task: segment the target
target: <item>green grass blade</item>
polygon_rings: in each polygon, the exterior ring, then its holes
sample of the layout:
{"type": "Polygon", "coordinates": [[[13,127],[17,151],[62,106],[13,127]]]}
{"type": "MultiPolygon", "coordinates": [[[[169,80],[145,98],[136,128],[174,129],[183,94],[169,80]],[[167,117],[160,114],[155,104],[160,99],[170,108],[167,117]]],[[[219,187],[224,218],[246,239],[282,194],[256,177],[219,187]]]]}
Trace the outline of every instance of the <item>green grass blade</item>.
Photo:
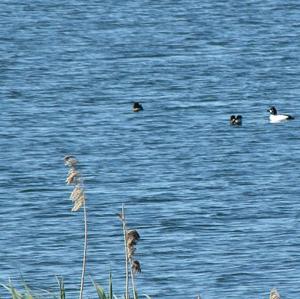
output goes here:
{"type": "Polygon", "coordinates": [[[65,293],[64,281],[62,277],[61,278],[57,277],[57,279],[59,287],[59,299],[64,299],[66,298],[65,293]]]}
{"type": "Polygon", "coordinates": [[[35,295],[33,294],[31,289],[30,289],[23,276],[21,274],[21,279],[24,290],[25,291],[23,295],[22,294],[22,298],[27,299],[34,299],[35,295]]]}
{"type": "Polygon", "coordinates": [[[109,299],[113,299],[113,292],[112,279],[112,275],[110,271],[109,280],[109,299]]]}
{"type": "Polygon", "coordinates": [[[94,286],[97,292],[98,298],[101,299],[107,299],[105,292],[105,290],[99,285],[94,281],[93,282],[94,286]]]}
{"type": "Polygon", "coordinates": [[[7,290],[12,296],[12,299],[23,299],[23,298],[22,294],[17,291],[12,284],[11,281],[10,281],[8,286],[3,284],[0,285],[7,290]]]}
{"type": "Polygon", "coordinates": [[[24,281],[24,288],[26,293],[25,294],[25,298],[23,299],[34,299],[34,294],[33,296],[32,292],[26,283],[24,281]]]}

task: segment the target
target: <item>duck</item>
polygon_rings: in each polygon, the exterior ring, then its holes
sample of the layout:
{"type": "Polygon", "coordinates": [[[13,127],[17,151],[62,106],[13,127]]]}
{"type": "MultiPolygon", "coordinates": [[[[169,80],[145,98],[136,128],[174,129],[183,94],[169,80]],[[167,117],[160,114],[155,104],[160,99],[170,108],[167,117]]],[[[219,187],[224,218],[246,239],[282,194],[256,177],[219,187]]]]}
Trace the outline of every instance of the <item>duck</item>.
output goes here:
{"type": "Polygon", "coordinates": [[[143,110],[143,109],[142,105],[138,102],[134,102],[133,105],[133,112],[138,112],[142,110],[143,110]]]}
{"type": "Polygon", "coordinates": [[[231,115],[230,120],[230,124],[233,125],[238,126],[242,125],[242,116],[240,115],[234,116],[236,115],[231,115]]]}
{"type": "Polygon", "coordinates": [[[270,114],[269,116],[270,122],[279,122],[283,121],[290,120],[294,119],[294,117],[290,115],[286,114],[277,114],[277,109],[273,106],[271,106],[268,110],[268,111],[270,114]]]}

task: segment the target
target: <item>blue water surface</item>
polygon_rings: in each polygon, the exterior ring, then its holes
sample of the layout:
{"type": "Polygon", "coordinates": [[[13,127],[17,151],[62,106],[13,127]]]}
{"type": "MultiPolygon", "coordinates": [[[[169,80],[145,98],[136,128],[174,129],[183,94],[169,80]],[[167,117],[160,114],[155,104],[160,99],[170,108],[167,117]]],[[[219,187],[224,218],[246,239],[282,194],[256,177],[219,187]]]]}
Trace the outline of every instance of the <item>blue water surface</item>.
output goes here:
{"type": "MultiPolygon", "coordinates": [[[[141,236],[135,255],[142,265],[142,273],[136,278],[139,294],[147,294],[154,298],[195,298],[199,293],[203,299],[230,298],[267,298],[271,288],[276,287],[284,298],[300,298],[300,204],[299,200],[300,124],[299,80],[300,72],[300,2],[295,0],[226,0],[99,1],[93,0],[5,0],[0,2],[0,191],[0,257],[0,283],[7,283],[10,277],[17,286],[22,286],[22,280],[39,293],[39,289],[57,292],[56,276],[64,276],[68,298],[77,298],[80,281],[83,246],[83,214],[71,212],[70,187],[65,185],[67,171],[62,158],[67,154],[77,155],[84,178],[87,197],[89,244],[85,298],[97,298],[90,276],[106,287],[111,269],[115,294],[121,297],[124,290],[124,260],[121,224],[116,215],[124,203],[129,227],[137,229],[141,236]],[[296,120],[278,124],[269,124],[267,108],[274,104],[279,111],[293,114],[296,120]],[[243,127],[230,127],[228,121],[231,114],[243,114],[243,127]],[[144,112],[133,113],[130,108],[135,100],[144,105],[144,112]]],[[[2,289],[0,293],[5,299],[10,296],[2,289]]]]}

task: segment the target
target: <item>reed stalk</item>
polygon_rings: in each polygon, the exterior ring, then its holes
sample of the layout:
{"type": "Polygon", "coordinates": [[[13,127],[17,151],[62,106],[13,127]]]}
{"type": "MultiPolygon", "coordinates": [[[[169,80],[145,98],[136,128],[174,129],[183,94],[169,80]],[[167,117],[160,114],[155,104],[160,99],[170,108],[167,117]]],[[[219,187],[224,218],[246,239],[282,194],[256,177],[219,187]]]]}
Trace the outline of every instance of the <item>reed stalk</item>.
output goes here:
{"type": "Polygon", "coordinates": [[[132,263],[130,260],[131,268],[130,266],[131,279],[132,287],[133,295],[134,299],[137,299],[137,293],[135,285],[135,279],[134,274],[135,276],[133,269],[132,263]]]}
{"type": "Polygon", "coordinates": [[[128,262],[128,251],[126,237],[126,233],[127,229],[126,227],[125,208],[123,203],[122,208],[122,212],[121,217],[123,234],[124,242],[125,263],[125,299],[129,299],[129,279],[128,262]]]}
{"type": "Polygon", "coordinates": [[[85,200],[83,204],[84,222],[84,246],[83,255],[82,270],[81,281],[80,290],[80,294],[79,298],[81,299],[83,298],[83,294],[85,277],[86,268],[87,252],[88,231],[87,220],[87,211],[85,202],[85,200]]]}
{"type": "Polygon", "coordinates": [[[66,297],[65,292],[64,281],[62,277],[58,278],[57,279],[59,287],[59,299],[65,299],[66,297]]]}
{"type": "Polygon", "coordinates": [[[122,204],[122,212],[118,215],[122,222],[122,226],[124,239],[125,264],[125,299],[130,299],[129,294],[129,275],[131,278],[131,283],[133,295],[133,299],[138,299],[136,287],[135,278],[136,273],[142,272],[139,261],[133,259],[135,252],[136,248],[135,247],[140,237],[137,231],[132,229],[128,229],[127,226],[125,212],[125,208],[122,204]],[[130,271],[128,270],[130,265],[130,271]]]}
{"type": "Polygon", "coordinates": [[[84,245],[83,254],[82,269],[80,287],[79,299],[83,299],[84,286],[86,266],[87,256],[87,250],[88,232],[87,217],[86,200],[83,183],[83,180],[77,168],[77,161],[74,156],[66,156],[64,159],[65,165],[69,167],[69,170],[66,182],[69,185],[73,185],[74,187],[70,197],[73,203],[72,211],[78,211],[83,206],[84,222],[84,245]]]}

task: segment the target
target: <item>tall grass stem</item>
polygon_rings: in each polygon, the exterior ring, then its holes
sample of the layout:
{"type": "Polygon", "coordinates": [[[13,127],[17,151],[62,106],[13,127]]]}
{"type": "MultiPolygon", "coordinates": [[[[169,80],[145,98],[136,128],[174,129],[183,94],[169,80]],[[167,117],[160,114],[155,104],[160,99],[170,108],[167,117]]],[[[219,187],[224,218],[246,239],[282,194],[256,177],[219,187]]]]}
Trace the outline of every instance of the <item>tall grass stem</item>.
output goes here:
{"type": "Polygon", "coordinates": [[[125,217],[125,212],[124,203],[122,206],[122,215],[121,213],[122,218],[122,222],[124,239],[125,260],[125,299],[129,299],[129,279],[128,262],[128,251],[126,237],[126,230],[127,232],[125,217]]]}
{"type": "Polygon", "coordinates": [[[87,249],[88,232],[87,217],[87,211],[85,202],[85,200],[83,204],[84,222],[84,246],[83,257],[82,270],[81,281],[80,290],[80,294],[79,298],[81,299],[83,298],[83,294],[85,275],[86,267],[87,249]]]}

